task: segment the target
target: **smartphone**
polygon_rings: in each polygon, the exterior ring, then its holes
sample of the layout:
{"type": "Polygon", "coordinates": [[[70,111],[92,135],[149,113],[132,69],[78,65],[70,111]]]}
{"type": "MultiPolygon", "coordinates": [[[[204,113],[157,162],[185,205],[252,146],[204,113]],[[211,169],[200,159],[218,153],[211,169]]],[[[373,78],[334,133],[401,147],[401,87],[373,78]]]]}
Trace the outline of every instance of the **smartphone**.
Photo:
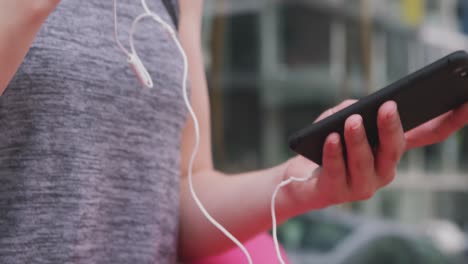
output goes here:
{"type": "Polygon", "coordinates": [[[346,150],[344,138],[344,124],[346,119],[353,114],[358,114],[362,116],[368,139],[371,147],[377,147],[379,143],[377,124],[377,112],[381,105],[387,101],[392,100],[396,102],[404,131],[407,131],[440,115],[460,106],[468,100],[468,54],[464,51],[457,51],[446,56],[419,70],[361,99],[352,105],[322,120],[308,126],[294,133],[289,139],[289,147],[295,152],[320,165],[322,164],[323,146],[325,141],[329,134],[336,132],[340,134],[343,150],[346,150]]]}

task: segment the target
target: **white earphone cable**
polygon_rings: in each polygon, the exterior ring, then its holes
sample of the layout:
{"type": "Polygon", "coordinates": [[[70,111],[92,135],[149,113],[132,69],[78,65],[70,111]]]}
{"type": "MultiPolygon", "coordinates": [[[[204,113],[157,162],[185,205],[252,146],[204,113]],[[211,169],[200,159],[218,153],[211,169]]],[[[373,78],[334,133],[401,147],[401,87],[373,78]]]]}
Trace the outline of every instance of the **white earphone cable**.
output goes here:
{"type": "Polygon", "coordinates": [[[191,105],[187,90],[188,74],[188,61],[184,50],[178,39],[176,34],[172,27],[163,20],[156,14],[149,9],[145,0],[141,1],[145,12],[139,16],[133,21],[130,36],[129,35],[131,51],[130,53],[121,43],[118,39],[117,14],[116,0],[114,0],[114,36],[119,47],[129,58],[129,62],[131,63],[139,78],[144,80],[143,84],[152,88],[152,82],[151,77],[143,64],[136,51],[134,44],[133,35],[140,20],[146,17],[151,17],[158,23],[163,26],[167,32],[169,32],[172,39],[176,45],[183,59],[184,66],[183,79],[183,85],[182,85],[184,101],[192,119],[194,124],[195,134],[195,142],[189,162],[188,171],[189,188],[192,196],[196,204],[207,219],[227,237],[235,243],[240,248],[247,258],[249,264],[253,264],[251,257],[248,251],[238,239],[237,239],[217,221],[212,217],[203,205],[198,196],[195,190],[193,182],[193,164],[199,147],[200,139],[200,134],[199,123],[195,113],[191,105]]]}
{"type": "Polygon", "coordinates": [[[129,57],[131,56],[129,51],[123,46],[118,37],[118,22],[117,13],[118,15],[117,8],[117,1],[115,0],[113,2],[113,6],[114,24],[114,38],[119,48],[129,57]]]}
{"type": "Polygon", "coordinates": [[[187,84],[188,64],[187,59],[182,47],[177,39],[174,34],[174,39],[184,59],[184,63],[186,66],[184,72],[184,99],[186,104],[194,123],[195,130],[196,136],[196,140],[195,144],[189,163],[188,172],[189,186],[192,196],[196,203],[199,208],[207,219],[225,235],[239,247],[247,258],[249,264],[254,264],[248,251],[240,241],[236,238],[218,222],[213,218],[205,208],[202,203],[199,199],[194,187],[193,182],[193,177],[192,173],[193,169],[193,165],[199,145],[200,138],[199,125],[198,120],[195,113],[192,108],[190,102],[187,92],[187,84]]]}
{"type": "Polygon", "coordinates": [[[147,4],[146,0],[141,0],[142,5],[146,13],[151,14],[152,12],[149,8],[147,4]]]}
{"type": "Polygon", "coordinates": [[[278,193],[281,188],[290,184],[293,182],[305,182],[310,180],[315,177],[315,174],[312,174],[307,177],[303,178],[291,177],[288,179],[283,181],[279,184],[276,187],[273,193],[271,201],[271,207],[272,225],[272,229],[275,248],[278,260],[279,260],[280,264],[285,264],[285,262],[282,256],[281,252],[277,235],[277,223],[275,205],[276,197],[278,193]]]}

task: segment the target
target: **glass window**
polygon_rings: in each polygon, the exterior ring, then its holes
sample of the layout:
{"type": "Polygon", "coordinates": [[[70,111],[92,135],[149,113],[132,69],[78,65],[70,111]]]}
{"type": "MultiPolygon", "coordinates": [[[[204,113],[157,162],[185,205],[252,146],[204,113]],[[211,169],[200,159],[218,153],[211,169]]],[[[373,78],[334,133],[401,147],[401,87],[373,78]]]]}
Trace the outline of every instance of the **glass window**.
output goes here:
{"type": "Polygon", "coordinates": [[[331,14],[319,9],[310,7],[310,6],[298,3],[292,3],[290,4],[284,4],[280,9],[280,16],[281,22],[280,29],[280,41],[283,48],[282,52],[283,57],[281,61],[290,67],[295,67],[307,65],[318,65],[329,64],[330,44],[330,36],[331,14]]]}
{"type": "Polygon", "coordinates": [[[229,53],[230,63],[229,67],[235,72],[251,72],[258,73],[259,63],[259,38],[260,34],[259,30],[258,13],[242,13],[231,16],[228,20],[229,30],[229,34],[227,37],[228,42],[227,42],[229,53]]]}
{"type": "Polygon", "coordinates": [[[309,251],[321,253],[326,253],[331,251],[344,239],[352,233],[352,228],[343,224],[334,222],[329,219],[317,219],[306,216],[302,216],[290,221],[282,226],[279,233],[281,241],[285,244],[282,244],[288,249],[299,249],[303,251],[309,251]]]}
{"type": "Polygon", "coordinates": [[[399,238],[388,237],[384,238],[381,238],[370,243],[364,248],[358,252],[356,256],[351,259],[353,260],[347,263],[355,264],[419,264],[418,260],[407,241],[399,238]]]}
{"type": "Polygon", "coordinates": [[[420,239],[422,240],[415,241],[415,248],[418,253],[418,263],[431,264],[446,264],[453,263],[445,256],[430,243],[429,244],[428,240],[420,239]]]}
{"type": "Polygon", "coordinates": [[[307,227],[305,230],[301,245],[302,249],[311,250],[322,252],[328,252],[335,248],[341,241],[351,233],[352,229],[344,225],[331,222],[317,220],[311,219],[306,220],[307,227]]]}
{"type": "Polygon", "coordinates": [[[397,80],[403,77],[408,74],[410,70],[408,66],[408,58],[409,54],[408,49],[408,40],[402,35],[395,32],[388,32],[387,45],[387,76],[389,81],[392,82],[397,80]]]}

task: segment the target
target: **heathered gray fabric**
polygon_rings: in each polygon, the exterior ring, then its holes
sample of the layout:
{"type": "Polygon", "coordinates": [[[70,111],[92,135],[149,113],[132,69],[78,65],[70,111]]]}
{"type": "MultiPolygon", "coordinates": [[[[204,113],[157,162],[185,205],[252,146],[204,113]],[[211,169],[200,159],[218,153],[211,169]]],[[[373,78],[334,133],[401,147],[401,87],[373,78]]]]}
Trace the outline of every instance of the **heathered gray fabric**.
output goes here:
{"type": "MultiPolygon", "coordinates": [[[[148,19],[141,24],[136,35],[136,45],[154,80],[155,88],[151,90],[142,88],[127,63],[125,58],[113,41],[112,0],[64,0],[42,28],[24,62],[0,101],[0,263],[110,263],[115,264],[176,263],[179,199],[179,152],[181,132],[186,116],[181,85],[183,66],[176,46],[156,23],[148,19]]],[[[142,11],[139,0],[119,0],[120,38],[128,46],[128,32],[133,19],[142,11]]],[[[148,0],[151,8],[172,24],[170,19],[160,0],[148,0]]]]}

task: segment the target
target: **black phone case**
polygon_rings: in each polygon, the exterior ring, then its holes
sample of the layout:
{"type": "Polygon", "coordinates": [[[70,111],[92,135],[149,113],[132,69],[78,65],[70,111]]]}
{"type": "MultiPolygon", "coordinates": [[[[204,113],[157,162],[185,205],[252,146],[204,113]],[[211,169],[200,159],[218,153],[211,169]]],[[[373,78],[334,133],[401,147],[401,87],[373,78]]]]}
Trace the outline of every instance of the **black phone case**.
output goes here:
{"type": "MultiPolygon", "coordinates": [[[[340,111],[329,117],[302,129],[289,138],[289,145],[292,150],[320,165],[322,164],[323,145],[327,136],[331,133],[336,132],[340,134],[342,143],[344,140],[344,124],[346,119],[353,114],[359,114],[363,117],[363,121],[370,145],[374,147],[378,145],[377,114],[379,107],[387,101],[394,100],[397,104],[402,124],[405,131],[409,130],[457,107],[468,101],[468,54],[464,51],[457,51],[411,74],[380,90],[361,99],[354,104],[340,111]]],[[[342,149],[346,150],[344,142],[342,149]]]]}

